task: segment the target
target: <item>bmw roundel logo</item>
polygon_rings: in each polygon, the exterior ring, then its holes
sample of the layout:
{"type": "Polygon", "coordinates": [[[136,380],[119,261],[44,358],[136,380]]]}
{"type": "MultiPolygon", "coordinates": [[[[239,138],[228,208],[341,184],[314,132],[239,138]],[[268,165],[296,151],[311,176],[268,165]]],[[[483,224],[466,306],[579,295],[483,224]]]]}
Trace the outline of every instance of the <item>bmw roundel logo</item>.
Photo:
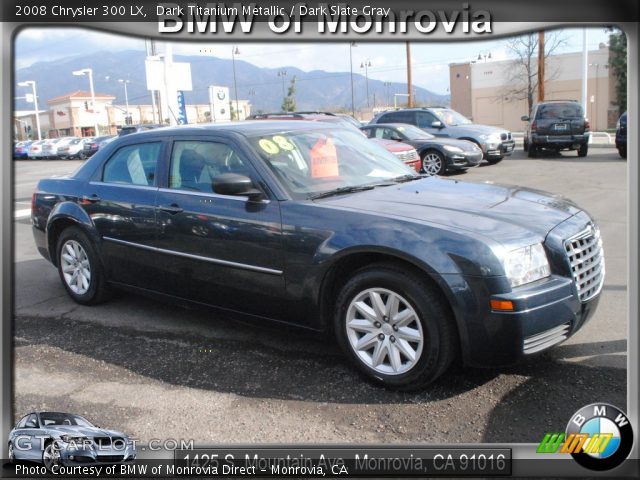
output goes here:
{"type": "Polygon", "coordinates": [[[628,457],[633,445],[633,432],[630,422],[625,414],[617,407],[607,404],[592,404],[584,407],[574,414],[567,426],[566,433],[568,437],[575,438],[575,442],[580,442],[579,448],[573,448],[571,454],[574,460],[585,468],[598,471],[610,470],[618,466],[628,457]]]}

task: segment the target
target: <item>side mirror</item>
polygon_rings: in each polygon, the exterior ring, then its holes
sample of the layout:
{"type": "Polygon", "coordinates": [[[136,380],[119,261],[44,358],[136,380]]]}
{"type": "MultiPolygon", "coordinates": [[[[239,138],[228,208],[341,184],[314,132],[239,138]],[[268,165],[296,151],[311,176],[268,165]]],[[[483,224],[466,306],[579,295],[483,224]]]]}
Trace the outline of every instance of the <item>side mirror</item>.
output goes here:
{"type": "Polygon", "coordinates": [[[521,121],[526,122],[530,121],[530,117],[526,115],[525,115],[521,117],[521,121]]]}
{"type": "Polygon", "coordinates": [[[255,188],[251,179],[244,175],[232,173],[225,173],[215,177],[212,183],[213,192],[221,195],[238,196],[247,196],[250,201],[257,201],[262,199],[264,195],[263,192],[255,188]]]}
{"type": "Polygon", "coordinates": [[[439,129],[444,128],[444,124],[440,121],[434,121],[431,123],[431,127],[433,128],[437,128],[439,129]]]}

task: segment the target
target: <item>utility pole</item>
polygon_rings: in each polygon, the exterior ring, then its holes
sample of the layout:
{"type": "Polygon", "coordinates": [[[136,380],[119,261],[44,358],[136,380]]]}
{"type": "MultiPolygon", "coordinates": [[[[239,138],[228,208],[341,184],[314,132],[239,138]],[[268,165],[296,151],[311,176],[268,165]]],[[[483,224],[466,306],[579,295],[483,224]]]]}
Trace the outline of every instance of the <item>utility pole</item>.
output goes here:
{"type": "Polygon", "coordinates": [[[354,91],[353,68],[352,55],[352,50],[354,46],[357,46],[355,42],[350,42],[350,71],[351,93],[351,102],[352,116],[355,117],[355,112],[354,91]]]}
{"type": "Polygon", "coordinates": [[[411,57],[411,53],[410,44],[407,40],[406,45],[407,80],[408,106],[409,108],[413,107],[413,101],[412,74],[411,57]]]}
{"type": "Polygon", "coordinates": [[[587,43],[588,39],[587,29],[584,27],[583,34],[583,64],[582,87],[582,104],[583,110],[586,116],[587,108],[587,93],[588,71],[588,47],[587,43]]]}
{"type": "Polygon", "coordinates": [[[538,98],[538,102],[543,102],[545,97],[544,85],[545,81],[545,34],[543,30],[538,33],[538,98]]]}

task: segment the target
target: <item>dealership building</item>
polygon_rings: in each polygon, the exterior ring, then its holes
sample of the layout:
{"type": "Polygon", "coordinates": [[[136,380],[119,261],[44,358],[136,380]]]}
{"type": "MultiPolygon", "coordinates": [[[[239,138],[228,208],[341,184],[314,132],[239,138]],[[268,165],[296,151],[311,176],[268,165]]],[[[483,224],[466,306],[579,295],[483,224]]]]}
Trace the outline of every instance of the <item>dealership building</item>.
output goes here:
{"type": "MultiPolygon", "coordinates": [[[[521,120],[521,116],[529,114],[525,96],[521,93],[524,83],[514,79],[514,72],[520,67],[512,60],[462,63],[449,64],[450,78],[451,107],[478,123],[498,126],[514,131],[522,131],[525,125],[521,120]]],[[[590,122],[592,131],[601,131],[615,127],[619,111],[617,106],[612,103],[615,99],[615,78],[609,66],[609,48],[602,43],[599,49],[588,52],[587,108],[586,115],[590,122]]],[[[544,88],[546,100],[560,99],[581,101],[582,95],[583,52],[549,55],[545,63],[545,81],[544,88]]],[[[537,57],[532,59],[534,71],[537,71],[537,57]]],[[[534,94],[534,104],[537,98],[537,90],[534,94]]]]}
{"type": "MultiPolygon", "coordinates": [[[[96,136],[95,127],[96,119],[99,129],[98,135],[116,134],[119,128],[127,124],[140,124],[159,123],[152,105],[128,105],[113,105],[114,95],[95,93],[95,105],[92,105],[92,98],[90,92],[82,91],[76,91],[47,100],[48,109],[39,111],[42,138],[49,138],[65,136],[96,136]],[[129,116],[131,121],[126,122],[129,116]]],[[[16,139],[37,138],[36,129],[36,113],[32,111],[14,111],[14,130],[16,139]]],[[[185,105],[188,123],[205,123],[210,122],[210,104],[205,104],[185,105]]],[[[248,100],[238,100],[238,107],[240,114],[240,119],[244,119],[250,115],[251,106],[248,100]]]]}

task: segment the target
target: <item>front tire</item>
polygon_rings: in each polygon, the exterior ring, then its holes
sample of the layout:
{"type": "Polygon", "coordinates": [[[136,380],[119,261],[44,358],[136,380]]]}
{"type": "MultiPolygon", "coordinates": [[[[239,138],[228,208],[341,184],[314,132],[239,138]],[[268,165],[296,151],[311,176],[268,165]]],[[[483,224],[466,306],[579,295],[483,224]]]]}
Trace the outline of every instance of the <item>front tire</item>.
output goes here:
{"type": "Polygon", "coordinates": [[[337,298],[334,325],[338,343],[357,368],[369,379],[388,388],[403,390],[414,390],[424,387],[442,375],[454,358],[456,341],[455,328],[450,313],[433,287],[419,276],[409,273],[404,269],[391,264],[382,263],[361,269],[345,284],[337,298]]]}
{"type": "Polygon", "coordinates": [[[88,236],[79,227],[69,227],[63,231],[58,240],[57,249],[58,271],[64,287],[73,300],[84,305],[95,305],[103,302],[110,296],[103,267],[96,251],[88,236]]]}
{"type": "Polygon", "coordinates": [[[439,152],[435,150],[429,150],[423,153],[422,160],[422,168],[425,173],[430,176],[441,175],[445,173],[446,168],[446,164],[445,160],[444,155],[439,152]]]}
{"type": "Polygon", "coordinates": [[[48,471],[53,472],[53,468],[60,465],[60,454],[59,450],[56,446],[54,441],[50,441],[45,447],[42,454],[42,462],[44,466],[48,471]]]}
{"type": "Polygon", "coordinates": [[[11,464],[15,464],[16,462],[16,460],[14,448],[12,443],[10,442],[8,445],[8,459],[11,464]]]}

